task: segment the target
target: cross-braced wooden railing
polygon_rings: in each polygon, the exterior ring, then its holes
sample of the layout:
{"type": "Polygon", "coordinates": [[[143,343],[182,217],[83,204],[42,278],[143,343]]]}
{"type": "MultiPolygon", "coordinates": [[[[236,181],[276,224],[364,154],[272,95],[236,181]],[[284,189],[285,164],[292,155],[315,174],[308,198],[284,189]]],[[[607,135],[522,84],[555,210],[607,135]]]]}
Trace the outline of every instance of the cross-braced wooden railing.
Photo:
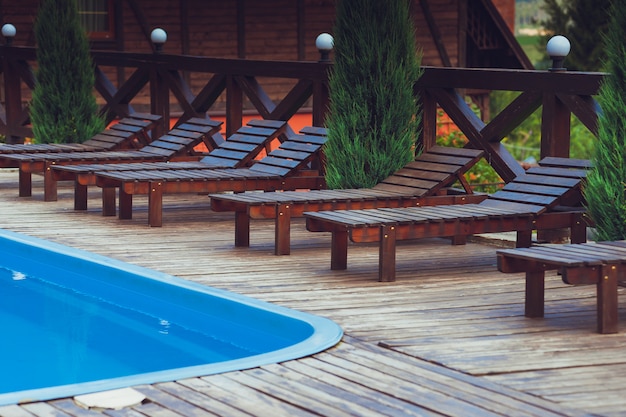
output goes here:
{"type": "Polygon", "coordinates": [[[423,144],[426,149],[435,144],[437,129],[437,109],[443,109],[469,140],[469,146],[485,150],[486,158],[497,173],[507,182],[523,172],[523,168],[510,154],[501,142],[504,138],[540,107],[542,106],[541,157],[550,156],[569,157],[570,145],[570,117],[573,113],[592,133],[597,134],[597,119],[600,109],[593,96],[597,94],[605,73],[559,72],[528,70],[434,68],[426,68],[416,87],[420,90],[423,106],[423,144]],[[476,114],[461,92],[470,90],[477,91],[515,91],[520,93],[505,109],[486,122],[476,114]]]}
{"type": "MultiPolygon", "coordinates": [[[[313,125],[323,126],[328,105],[328,75],[333,63],[227,59],[173,55],[94,51],[93,56],[96,67],[96,89],[104,103],[102,111],[110,119],[131,114],[143,88],[149,88],[149,111],[163,116],[167,126],[172,106],[177,105],[181,110],[180,121],[207,113],[225,94],[226,134],[229,135],[241,126],[246,96],[261,118],[287,120],[306,105],[312,107],[313,125]],[[264,77],[291,80],[295,85],[280,99],[271,99],[258,80],[264,77]],[[114,82],[110,80],[111,67],[125,73],[124,82],[114,82]],[[192,90],[188,81],[192,73],[196,82],[203,81],[192,90]],[[177,102],[171,103],[172,96],[177,102]]],[[[568,156],[570,145],[570,115],[574,114],[591,132],[596,133],[599,107],[594,98],[606,73],[559,72],[524,70],[444,68],[425,67],[423,76],[416,82],[416,89],[420,92],[424,114],[422,137],[425,149],[435,144],[437,129],[437,110],[443,109],[469,140],[469,146],[486,150],[487,160],[506,182],[522,172],[520,165],[503,146],[501,140],[538,108],[542,106],[541,156],[568,156]],[[486,92],[496,90],[520,92],[519,96],[501,112],[485,123],[465,100],[465,92],[486,92]]],[[[34,85],[32,68],[36,63],[35,48],[8,46],[0,46],[5,106],[0,109],[0,134],[6,135],[9,141],[17,141],[32,134],[28,124],[28,106],[23,103],[22,91],[32,89],[34,85]]]]}
{"type": "MultiPolygon", "coordinates": [[[[96,83],[95,87],[104,102],[101,111],[110,120],[130,114],[144,87],[149,89],[149,111],[163,116],[164,126],[168,126],[171,108],[176,105],[183,111],[177,118],[181,122],[193,117],[204,115],[225,95],[226,135],[232,134],[241,126],[244,109],[244,97],[246,97],[260,116],[267,119],[287,120],[306,105],[312,106],[312,124],[319,126],[323,124],[328,100],[327,71],[331,64],[327,62],[270,61],[211,58],[191,56],[95,51],[91,54],[95,65],[96,83]],[[258,80],[264,76],[288,81],[292,80],[294,84],[284,97],[271,99],[258,80]],[[121,83],[111,81],[111,67],[126,71],[125,78],[121,83]],[[196,74],[196,85],[201,77],[201,86],[192,91],[185,74],[196,74]],[[171,103],[171,97],[175,99],[176,103],[171,103]]],[[[24,104],[22,93],[24,89],[32,89],[34,85],[33,67],[36,59],[35,48],[5,46],[0,48],[5,95],[0,122],[0,131],[15,142],[32,134],[28,126],[28,106],[24,104]]]]}

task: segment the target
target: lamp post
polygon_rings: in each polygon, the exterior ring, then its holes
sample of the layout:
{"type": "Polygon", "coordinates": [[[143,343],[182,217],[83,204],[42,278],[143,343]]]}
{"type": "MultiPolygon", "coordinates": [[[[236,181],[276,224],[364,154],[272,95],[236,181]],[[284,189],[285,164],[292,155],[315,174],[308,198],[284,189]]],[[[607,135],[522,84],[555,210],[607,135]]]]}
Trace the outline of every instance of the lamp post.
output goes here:
{"type": "Polygon", "coordinates": [[[16,29],[14,25],[10,24],[7,23],[2,26],[1,32],[3,36],[6,40],[6,46],[11,46],[14,38],[16,34],[16,29]]]}
{"type": "Polygon", "coordinates": [[[330,34],[326,33],[321,33],[316,39],[315,44],[320,53],[320,62],[330,62],[330,52],[332,51],[334,44],[334,39],[330,34]]]}
{"type": "Polygon", "coordinates": [[[164,43],[167,41],[167,35],[166,31],[160,28],[155,28],[151,33],[151,40],[155,47],[155,52],[157,53],[161,53],[163,48],[164,43]]]}
{"type": "Polygon", "coordinates": [[[563,62],[566,57],[570,51],[570,44],[569,40],[565,37],[561,35],[556,35],[549,40],[546,46],[546,49],[548,54],[552,60],[552,66],[548,71],[566,71],[566,68],[563,67],[563,62]]]}

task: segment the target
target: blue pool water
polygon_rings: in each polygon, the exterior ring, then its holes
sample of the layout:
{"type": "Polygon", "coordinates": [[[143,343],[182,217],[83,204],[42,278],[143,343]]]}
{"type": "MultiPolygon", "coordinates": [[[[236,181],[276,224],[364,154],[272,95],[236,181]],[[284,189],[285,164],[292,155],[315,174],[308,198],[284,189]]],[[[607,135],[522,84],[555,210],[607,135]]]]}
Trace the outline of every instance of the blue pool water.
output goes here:
{"type": "Polygon", "coordinates": [[[63,397],[140,384],[167,381],[259,366],[310,355],[335,345],[343,335],[340,327],[330,320],[277,306],[239,295],[196,284],[161,273],[23,235],[0,230],[0,319],[2,338],[0,345],[0,405],[63,397]]]}

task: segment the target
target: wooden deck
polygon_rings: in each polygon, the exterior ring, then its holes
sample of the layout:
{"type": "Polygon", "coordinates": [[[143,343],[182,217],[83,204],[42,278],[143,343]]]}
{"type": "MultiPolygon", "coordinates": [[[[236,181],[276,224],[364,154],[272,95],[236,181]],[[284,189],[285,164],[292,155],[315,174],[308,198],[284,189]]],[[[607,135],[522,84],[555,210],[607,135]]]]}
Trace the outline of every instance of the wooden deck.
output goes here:
{"type": "Polygon", "coordinates": [[[43,202],[40,177],[34,177],[34,198],[18,198],[17,171],[0,170],[0,227],[80,248],[277,304],[331,318],[342,326],[346,335],[339,345],[314,356],[253,369],[134,388],[148,397],[142,405],[116,411],[81,410],[70,398],[0,408],[0,417],[37,416],[267,416],[539,416],[626,415],[626,310],[620,309],[622,333],[599,335],[595,328],[595,290],[594,286],[568,287],[555,274],[547,274],[546,319],[524,318],[524,274],[502,274],[496,270],[496,247],[481,243],[453,246],[441,238],[401,243],[398,248],[397,282],[383,283],[377,281],[378,246],[361,245],[350,247],[350,267],[345,271],[330,271],[330,235],[305,232],[304,222],[296,221],[292,229],[292,255],[273,256],[273,221],[257,221],[252,223],[252,246],[247,249],[234,249],[234,222],[231,213],[210,213],[208,198],[196,195],[165,196],[163,228],[147,227],[147,200],[136,197],[134,220],[124,221],[100,215],[97,189],[92,190],[89,212],[74,212],[70,188],[59,187],[59,202],[43,202]]]}

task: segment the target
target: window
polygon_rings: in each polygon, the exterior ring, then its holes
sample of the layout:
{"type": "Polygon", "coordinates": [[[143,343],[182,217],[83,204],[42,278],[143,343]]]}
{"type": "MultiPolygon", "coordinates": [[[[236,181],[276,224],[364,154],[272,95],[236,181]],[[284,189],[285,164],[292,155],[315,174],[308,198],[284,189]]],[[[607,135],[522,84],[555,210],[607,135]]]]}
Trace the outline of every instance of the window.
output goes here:
{"type": "Polygon", "coordinates": [[[78,8],[79,18],[83,26],[92,40],[113,40],[115,35],[113,17],[114,13],[113,0],[77,0],[78,8]]]}

